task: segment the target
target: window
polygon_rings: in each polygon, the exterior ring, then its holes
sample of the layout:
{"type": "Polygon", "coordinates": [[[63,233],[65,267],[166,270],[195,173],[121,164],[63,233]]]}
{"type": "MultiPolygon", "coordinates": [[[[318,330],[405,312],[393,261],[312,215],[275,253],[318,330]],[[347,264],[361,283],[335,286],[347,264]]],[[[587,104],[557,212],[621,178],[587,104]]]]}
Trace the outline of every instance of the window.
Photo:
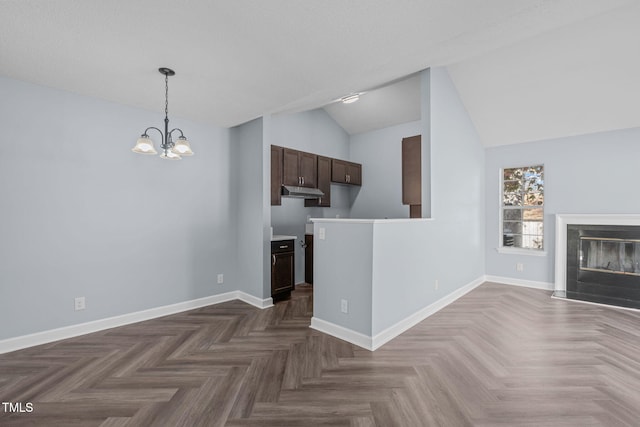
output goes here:
{"type": "Polygon", "coordinates": [[[532,166],[503,169],[502,180],[502,247],[509,247],[531,249],[543,249],[544,191],[543,165],[532,166]]]}

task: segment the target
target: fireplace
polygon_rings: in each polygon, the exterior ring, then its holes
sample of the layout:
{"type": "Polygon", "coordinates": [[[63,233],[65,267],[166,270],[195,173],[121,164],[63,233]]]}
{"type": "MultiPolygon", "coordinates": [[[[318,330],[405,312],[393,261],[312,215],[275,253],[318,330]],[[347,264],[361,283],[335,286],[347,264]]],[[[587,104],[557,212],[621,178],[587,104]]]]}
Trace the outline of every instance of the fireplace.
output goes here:
{"type": "Polygon", "coordinates": [[[640,308],[640,226],[623,225],[566,224],[566,297],[568,298],[632,308],[640,308]]]}

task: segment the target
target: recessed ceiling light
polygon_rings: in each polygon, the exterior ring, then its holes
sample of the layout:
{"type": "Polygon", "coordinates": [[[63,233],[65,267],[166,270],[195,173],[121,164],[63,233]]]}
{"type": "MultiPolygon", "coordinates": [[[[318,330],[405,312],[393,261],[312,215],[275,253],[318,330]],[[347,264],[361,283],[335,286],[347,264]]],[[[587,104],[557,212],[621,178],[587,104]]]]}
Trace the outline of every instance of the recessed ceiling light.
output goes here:
{"type": "Polygon", "coordinates": [[[355,102],[359,99],[360,94],[356,93],[340,98],[341,102],[345,104],[349,104],[355,102]]]}

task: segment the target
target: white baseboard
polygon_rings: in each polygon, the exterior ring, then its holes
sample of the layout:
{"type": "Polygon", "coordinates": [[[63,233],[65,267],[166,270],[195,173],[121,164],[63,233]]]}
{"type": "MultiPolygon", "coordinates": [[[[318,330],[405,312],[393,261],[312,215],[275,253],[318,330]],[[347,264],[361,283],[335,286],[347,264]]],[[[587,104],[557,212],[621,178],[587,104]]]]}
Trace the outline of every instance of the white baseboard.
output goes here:
{"type": "Polygon", "coordinates": [[[437,301],[421,309],[374,336],[369,336],[335,324],[315,317],[311,319],[311,328],[315,329],[351,343],[368,350],[373,351],[430,316],[448,305],[485,282],[485,277],[483,276],[456,290],[437,301]]]}
{"type": "Polygon", "coordinates": [[[361,333],[352,330],[312,316],[310,328],[314,329],[327,334],[343,340],[368,350],[373,350],[371,337],[361,333]]]}
{"type": "Polygon", "coordinates": [[[494,282],[502,284],[532,288],[539,289],[548,290],[553,291],[555,286],[554,283],[527,280],[508,277],[505,277],[488,275],[484,279],[489,282],[494,282]]]}
{"type": "Polygon", "coordinates": [[[259,298],[241,291],[236,291],[237,296],[236,298],[242,301],[259,308],[263,309],[268,308],[273,306],[273,300],[271,297],[264,299],[259,298]]]}
{"type": "Polygon", "coordinates": [[[225,293],[182,302],[112,317],[54,329],[8,339],[0,340],[0,354],[74,337],[103,330],[139,322],[207,306],[221,303],[237,299],[259,308],[267,308],[273,305],[271,298],[261,299],[241,291],[233,291],[225,293]]]}
{"type": "Polygon", "coordinates": [[[485,278],[483,276],[456,290],[437,301],[423,308],[379,333],[372,338],[372,351],[378,348],[386,343],[427,318],[485,282],[485,278]]]}

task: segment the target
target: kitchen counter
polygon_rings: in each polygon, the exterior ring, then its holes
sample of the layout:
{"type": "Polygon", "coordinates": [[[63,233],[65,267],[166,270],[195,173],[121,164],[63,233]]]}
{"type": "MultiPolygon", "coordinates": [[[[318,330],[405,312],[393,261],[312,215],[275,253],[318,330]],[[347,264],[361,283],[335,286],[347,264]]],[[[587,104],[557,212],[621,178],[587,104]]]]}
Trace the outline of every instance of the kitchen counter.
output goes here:
{"type": "Polygon", "coordinates": [[[296,240],[297,238],[297,236],[284,235],[274,235],[271,237],[271,241],[277,241],[292,240],[296,240]]]}

